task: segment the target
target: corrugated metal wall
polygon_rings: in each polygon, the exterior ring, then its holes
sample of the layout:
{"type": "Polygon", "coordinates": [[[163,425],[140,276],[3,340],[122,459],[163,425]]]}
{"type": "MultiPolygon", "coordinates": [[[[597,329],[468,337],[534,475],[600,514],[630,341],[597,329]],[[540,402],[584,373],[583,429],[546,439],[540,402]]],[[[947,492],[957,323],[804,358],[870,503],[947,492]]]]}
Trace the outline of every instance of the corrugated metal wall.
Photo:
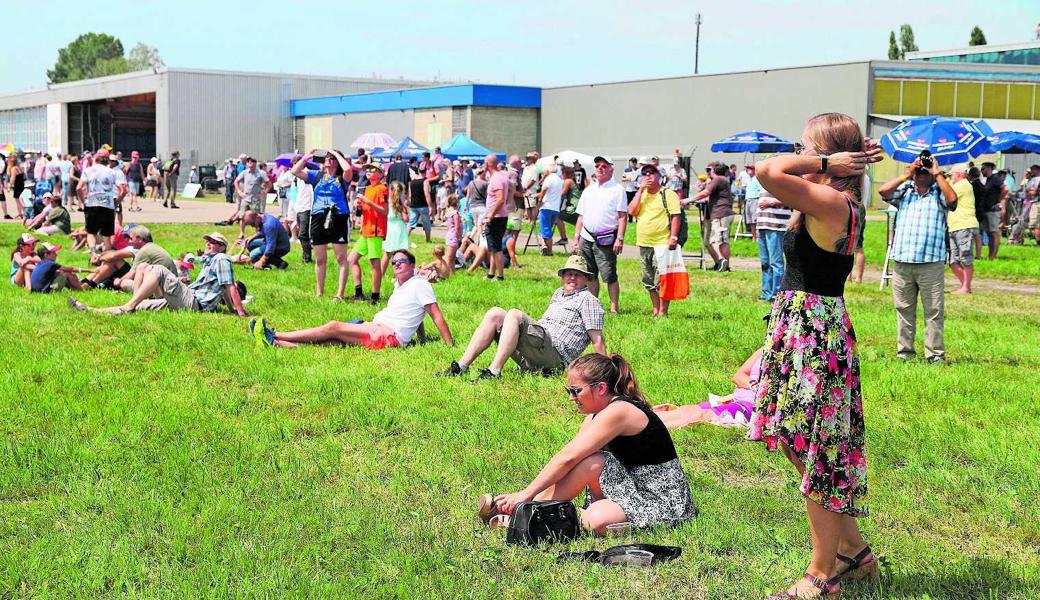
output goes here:
{"type": "MultiPolygon", "coordinates": [[[[289,76],[183,71],[170,71],[167,83],[168,136],[164,144],[163,135],[159,131],[159,153],[165,156],[174,149],[180,149],[183,158],[196,149],[201,164],[216,163],[244,152],[263,160],[293,149],[293,128],[288,112],[288,99],[356,93],[418,86],[412,82],[368,80],[340,80],[289,76]]],[[[163,117],[162,101],[157,99],[157,120],[163,117]]]]}

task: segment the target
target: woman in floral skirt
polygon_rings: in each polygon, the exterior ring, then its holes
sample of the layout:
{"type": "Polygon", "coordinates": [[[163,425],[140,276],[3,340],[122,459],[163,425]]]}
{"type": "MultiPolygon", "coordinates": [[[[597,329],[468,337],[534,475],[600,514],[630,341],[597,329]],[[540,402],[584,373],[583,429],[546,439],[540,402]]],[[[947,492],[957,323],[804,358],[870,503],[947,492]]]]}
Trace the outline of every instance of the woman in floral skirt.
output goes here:
{"type": "Polygon", "coordinates": [[[787,268],[770,315],[749,438],[763,441],[771,452],[779,447],[802,475],[800,490],[805,496],[813,548],[812,559],[803,578],[775,598],[835,597],[840,591],[840,580],[877,576],[877,563],[858,528],[856,517],[867,516],[865,434],[855,333],[843,302],[844,283],[852,267],[857,225],[864,217],[861,181],[868,165],[882,159],[878,145],[864,138],[857,122],[845,114],[827,113],[809,119],[802,136],[803,152],[759,161],[755,170],[761,185],[786,206],[797,210],[782,241],[787,268]]]}

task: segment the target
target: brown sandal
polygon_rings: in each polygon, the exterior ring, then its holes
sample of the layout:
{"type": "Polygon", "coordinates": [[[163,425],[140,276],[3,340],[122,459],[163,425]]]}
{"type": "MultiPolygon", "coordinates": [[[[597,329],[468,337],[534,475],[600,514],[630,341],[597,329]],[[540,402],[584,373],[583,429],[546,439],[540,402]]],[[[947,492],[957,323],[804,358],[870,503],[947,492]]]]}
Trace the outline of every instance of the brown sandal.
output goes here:
{"type": "Polygon", "coordinates": [[[873,554],[869,544],[854,557],[849,557],[839,553],[836,557],[838,560],[847,564],[848,568],[840,572],[831,579],[831,581],[839,581],[843,579],[847,579],[853,581],[858,581],[868,577],[871,582],[877,583],[880,578],[880,573],[878,561],[873,554]]]}
{"type": "Polygon", "coordinates": [[[840,584],[834,579],[824,580],[805,572],[803,579],[813,584],[821,593],[816,596],[803,596],[796,594],[791,594],[788,592],[784,592],[768,595],[766,600],[792,600],[808,598],[816,598],[835,599],[839,597],[840,593],[840,584]]]}
{"type": "Polygon", "coordinates": [[[491,494],[482,494],[478,501],[478,517],[486,524],[488,524],[492,518],[502,513],[500,512],[495,501],[495,495],[491,494]]]}

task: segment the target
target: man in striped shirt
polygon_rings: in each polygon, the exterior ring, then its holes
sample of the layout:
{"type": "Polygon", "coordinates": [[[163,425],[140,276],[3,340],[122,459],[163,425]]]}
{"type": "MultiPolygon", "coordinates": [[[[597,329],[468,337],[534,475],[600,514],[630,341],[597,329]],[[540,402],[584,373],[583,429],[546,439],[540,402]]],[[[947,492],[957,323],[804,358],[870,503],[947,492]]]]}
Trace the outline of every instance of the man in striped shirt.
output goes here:
{"type": "Polygon", "coordinates": [[[904,360],[914,357],[917,297],[920,293],[924,311],[925,329],[925,357],[930,362],[943,362],[945,358],[944,337],[944,273],[947,256],[947,211],[956,209],[957,195],[933,159],[929,167],[923,167],[919,157],[907,169],[904,175],[886,182],[879,190],[881,197],[897,209],[895,230],[891,252],[894,263],[892,285],[898,325],[897,357],[904,360]]]}
{"type": "Polygon", "coordinates": [[[762,276],[760,300],[772,302],[775,295],[779,290],[785,269],[783,253],[783,237],[793,211],[782,204],[760,185],[756,177],[752,177],[747,187],[747,202],[755,202],[757,207],[756,216],[757,239],[762,276]]]}

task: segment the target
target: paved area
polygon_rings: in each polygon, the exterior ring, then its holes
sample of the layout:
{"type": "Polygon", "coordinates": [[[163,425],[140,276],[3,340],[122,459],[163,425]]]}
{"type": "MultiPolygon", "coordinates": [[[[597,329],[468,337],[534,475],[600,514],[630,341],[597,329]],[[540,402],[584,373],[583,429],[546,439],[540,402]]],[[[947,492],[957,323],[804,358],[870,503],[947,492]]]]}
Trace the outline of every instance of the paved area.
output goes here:
{"type": "MultiPolygon", "coordinates": [[[[183,199],[179,198],[176,203],[180,208],[176,209],[162,208],[162,202],[155,202],[146,199],[139,202],[142,210],[138,212],[127,212],[128,203],[124,200],[124,223],[137,223],[148,224],[171,223],[201,224],[206,223],[212,224],[226,219],[231,213],[235,205],[224,202],[183,199]]],[[[82,223],[84,219],[83,213],[72,210],[72,220],[76,223],[82,223]]],[[[276,205],[268,207],[268,211],[274,214],[280,214],[279,209],[276,205]]]]}

